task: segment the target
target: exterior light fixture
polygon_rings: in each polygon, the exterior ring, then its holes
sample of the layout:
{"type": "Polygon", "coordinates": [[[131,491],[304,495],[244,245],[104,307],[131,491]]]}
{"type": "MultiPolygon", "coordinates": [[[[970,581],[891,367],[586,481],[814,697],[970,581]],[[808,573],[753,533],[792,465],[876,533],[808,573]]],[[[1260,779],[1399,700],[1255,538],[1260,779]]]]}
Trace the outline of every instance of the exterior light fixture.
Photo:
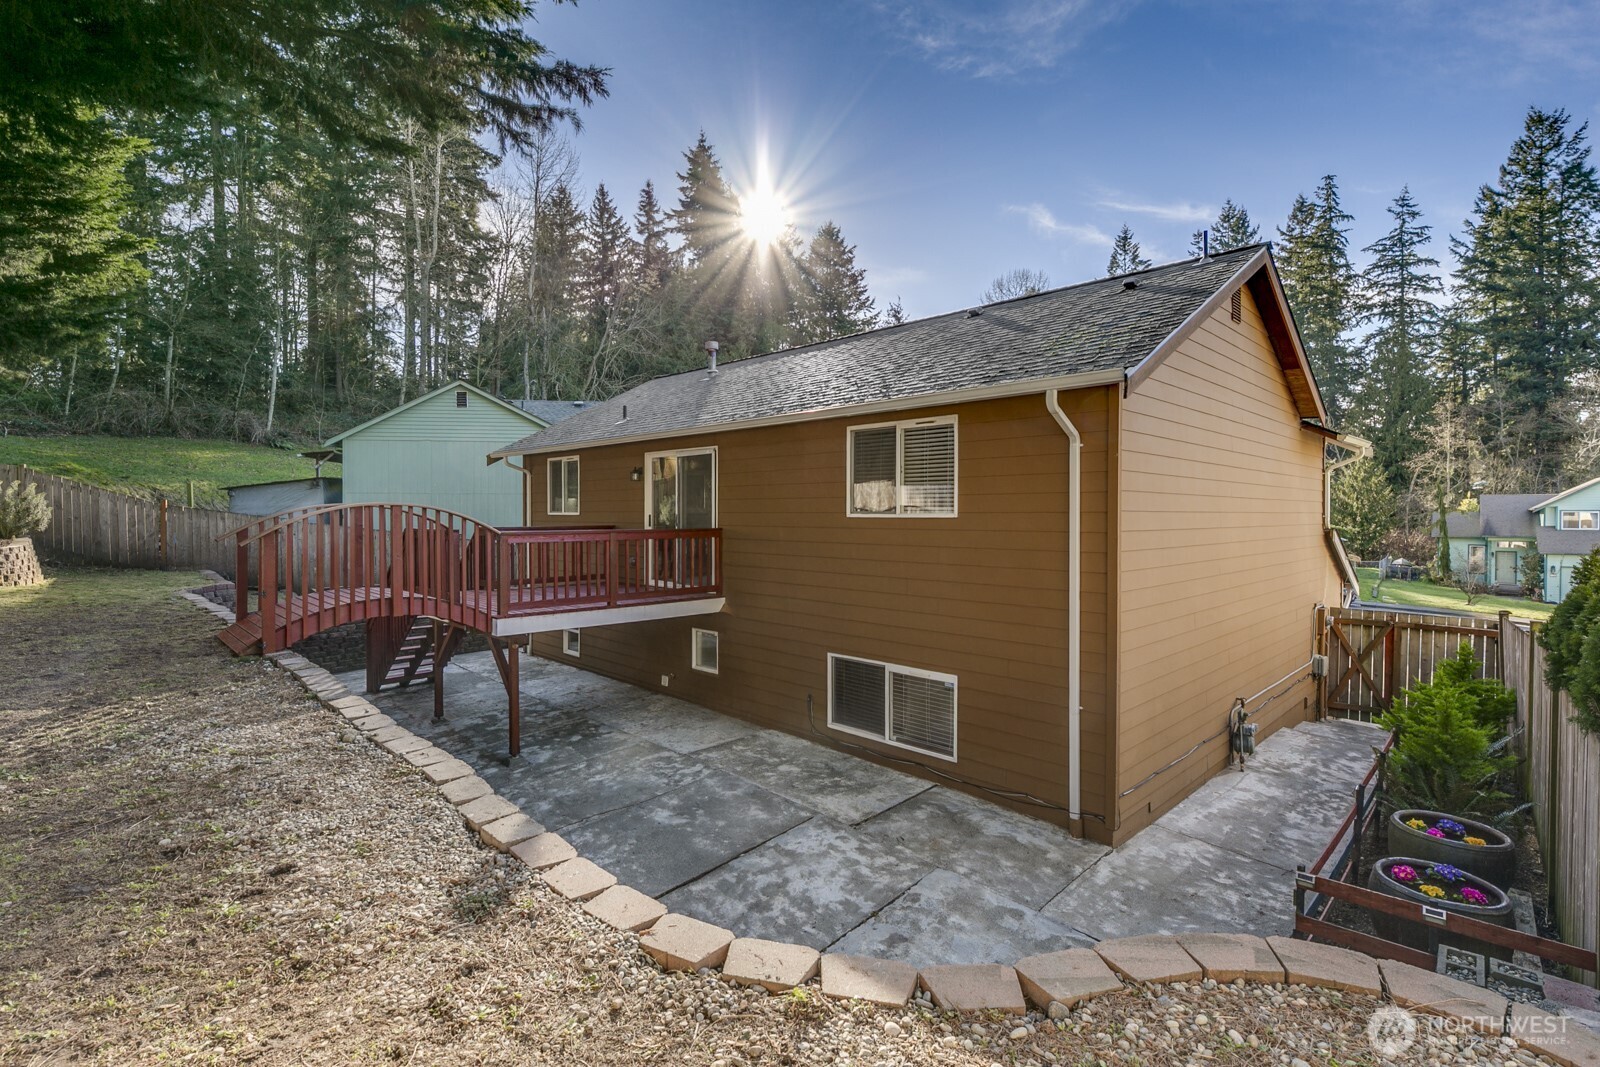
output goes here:
{"type": "Polygon", "coordinates": [[[642,481],[643,471],[643,467],[636,467],[631,470],[631,480],[637,482],[642,481]]]}

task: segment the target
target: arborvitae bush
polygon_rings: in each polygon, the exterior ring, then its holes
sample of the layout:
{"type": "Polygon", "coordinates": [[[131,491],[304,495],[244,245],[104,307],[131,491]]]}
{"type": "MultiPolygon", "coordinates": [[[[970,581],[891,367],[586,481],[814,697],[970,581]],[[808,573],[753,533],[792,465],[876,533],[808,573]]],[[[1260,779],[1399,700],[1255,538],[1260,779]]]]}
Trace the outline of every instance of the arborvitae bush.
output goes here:
{"type": "Polygon", "coordinates": [[[1587,732],[1600,733],[1600,569],[1600,549],[1596,549],[1583,559],[1575,569],[1570,590],[1539,635],[1539,642],[1546,652],[1545,677],[1552,691],[1569,693],[1575,708],[1574,721],[1587,732]]]}
{"type": "Polygon", "coordinates": [[[1508,716],[1505,691],[1497,681],[1476,679],[1477,663],[1467,645],[1456,656],[1440,665],[1431,681],[1405,691],[1381,720],[1397,736],[1385,770],[1389,795],[1398,806],[1422,808],[1455,815],[1494,819],[1503,814],[1509,797],[1497,786],[1497,778],[1510,768],[1512,761],[1493,750],[1500,726],[1508,716]]]}
{"type": "Polygon", "coordinates": [[[28,537],[47,528],[50,518],[50,508],[44,496],[36,486],[13,482],[8,485],[0,483],[0,540],[28,537]]]}

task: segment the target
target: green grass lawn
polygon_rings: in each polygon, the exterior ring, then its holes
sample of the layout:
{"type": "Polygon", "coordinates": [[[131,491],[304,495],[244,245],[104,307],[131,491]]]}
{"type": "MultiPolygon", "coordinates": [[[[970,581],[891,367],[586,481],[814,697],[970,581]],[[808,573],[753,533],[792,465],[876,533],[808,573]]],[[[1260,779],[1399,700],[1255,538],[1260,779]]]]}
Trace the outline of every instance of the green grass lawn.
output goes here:
{"type": "MultiPolygon", "coordinates": [[[[310,460],[299,458],[297,451],[225,441],[169,438],[127,438],[89,435],[40,437],[0,436],[0,464],[24,464],[40,472],[57,475],[150,498],[164,496],[178,504],[187,502],[189,481],[193,480],[196,502],[201,506],[226,508],[227,497],[220,487],[310,477],[316,469],[310,460]]],[[[323,475],[339,477],[339,464],[324,464],[323,475]]]]}
{"type": "Polygon", "coordinates": [[[1476,598],[1472,605],[1467,604],[1465,595],[1457,589],[1425,581],[1409,581],[1385,580],[1377,596],[1373,589],[1377,576],[1376,568],[1357,568],[1363,601],[1423,608],[1438,608],[1464,611],[1493,616],[1503,609],[1518,617],[1545,620],[1551,616],[1554,605],[1520,598],[1486,595],[1476,598]]]}

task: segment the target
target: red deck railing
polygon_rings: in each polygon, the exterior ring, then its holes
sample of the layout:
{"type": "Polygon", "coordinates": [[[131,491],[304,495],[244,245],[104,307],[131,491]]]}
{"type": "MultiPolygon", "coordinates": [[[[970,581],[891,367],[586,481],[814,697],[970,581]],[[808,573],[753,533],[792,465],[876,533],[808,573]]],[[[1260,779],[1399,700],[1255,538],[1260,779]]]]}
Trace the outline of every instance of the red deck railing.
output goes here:
{"type": "Polygon", "coordinates": [[[331,504],[263,518],[233,531],[237,554],[236,613],[239,627],[257,622],[264,651],[276,651],[328,627],[375,617],[428,616],[491,634],[496,619],[714,597],[721,594],[721,530],[620,530],[608,528],[499,529],[447,510],[408,504],[331,504]],[[253,574],[259,594],[255,613],[249,609],[248,584],[253,574]]]}

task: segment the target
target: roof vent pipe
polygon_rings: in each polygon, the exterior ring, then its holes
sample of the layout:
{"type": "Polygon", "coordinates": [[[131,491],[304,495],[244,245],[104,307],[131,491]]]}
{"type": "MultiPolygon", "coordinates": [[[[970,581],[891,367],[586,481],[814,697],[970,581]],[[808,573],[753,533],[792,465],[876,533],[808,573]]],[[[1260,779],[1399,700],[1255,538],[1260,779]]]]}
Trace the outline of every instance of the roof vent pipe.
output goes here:
{"type": "Polygon", "coordinates": [[[719,348],[719,343],[713,339],[705,343],[704,348],[708,355],[708,375],[716,375],[718,371],[717,359],[719,348]]]}
{"type": "Polygon", "coordinates": [[[1209,229],[1202,229],[1200,233],[1201,243],[1201,255],[1200,257],[1202,261],[1209,257],[1209,229]]]}

